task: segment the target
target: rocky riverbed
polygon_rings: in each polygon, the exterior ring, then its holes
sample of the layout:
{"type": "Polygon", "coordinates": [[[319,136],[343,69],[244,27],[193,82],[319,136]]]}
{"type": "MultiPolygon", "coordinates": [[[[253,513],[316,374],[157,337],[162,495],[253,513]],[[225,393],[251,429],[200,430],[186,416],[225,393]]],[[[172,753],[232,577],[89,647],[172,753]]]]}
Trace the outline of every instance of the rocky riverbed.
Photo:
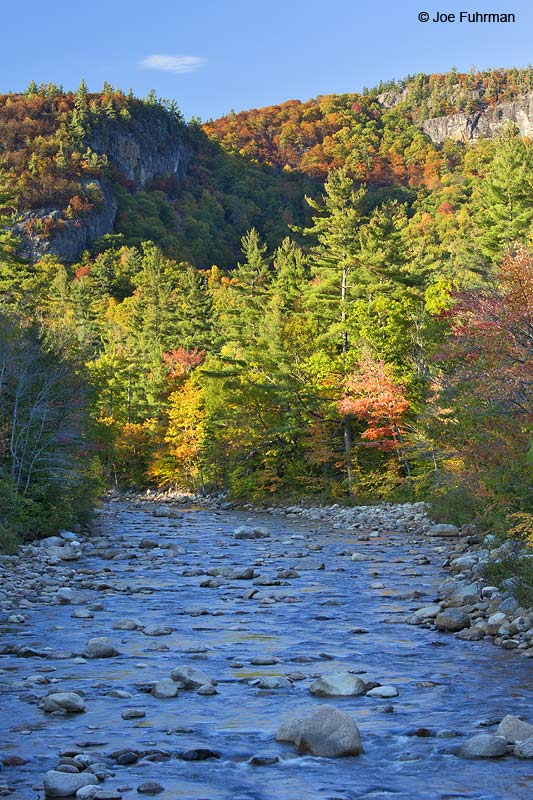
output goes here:
{"type": "Polygon", "coordinates": [[[532,660],[533,631],[530,614],[479,577],[492,544],[459,536],[450,526],[436,529],[421,505],[359,509],[238,510],[178,503],[117,501],[103,505],[90,534],[70,533],[22,548],[21,556],[0,558],[0,794],[19,800],[72,796],[109,800],[147,795],[169,800],[351,800],[355,798],[525,800],[533,791],[532,660]]]}

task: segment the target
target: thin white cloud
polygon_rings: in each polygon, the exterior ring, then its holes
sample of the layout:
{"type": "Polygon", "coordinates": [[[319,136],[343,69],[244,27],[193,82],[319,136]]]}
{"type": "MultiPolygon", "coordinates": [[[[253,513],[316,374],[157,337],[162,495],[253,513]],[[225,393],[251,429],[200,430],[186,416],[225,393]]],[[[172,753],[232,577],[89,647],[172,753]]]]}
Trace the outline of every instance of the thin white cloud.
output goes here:
{"type": "Polygon", "coordinates": [[[151,69],[158,70],[180,74],[194,72],[206,63],[206,59],[198,56],[178,55],[170,55],[154,54],[146,57],[140,61],[139,66],[143,69],[151,69]]]}

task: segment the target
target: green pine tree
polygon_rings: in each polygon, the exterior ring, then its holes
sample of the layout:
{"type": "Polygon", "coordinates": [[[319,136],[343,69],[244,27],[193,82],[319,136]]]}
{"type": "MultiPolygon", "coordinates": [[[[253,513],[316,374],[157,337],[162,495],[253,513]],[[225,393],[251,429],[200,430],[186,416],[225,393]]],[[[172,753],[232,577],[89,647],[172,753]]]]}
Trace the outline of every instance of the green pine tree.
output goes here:
{"type": "Polygon", "coordinates": [[[518,136],[516,129],[510,125],[503,130],[495,144],[495,155],[489,166],[485,177],[477,186],[474,192],[473,204],[475,220],[478,230],[478,241],[481,252],[491,263],[498,262],[506,247],[516,241],[529,242],[533,231],[533,146],[526,140],[518,136]]]}

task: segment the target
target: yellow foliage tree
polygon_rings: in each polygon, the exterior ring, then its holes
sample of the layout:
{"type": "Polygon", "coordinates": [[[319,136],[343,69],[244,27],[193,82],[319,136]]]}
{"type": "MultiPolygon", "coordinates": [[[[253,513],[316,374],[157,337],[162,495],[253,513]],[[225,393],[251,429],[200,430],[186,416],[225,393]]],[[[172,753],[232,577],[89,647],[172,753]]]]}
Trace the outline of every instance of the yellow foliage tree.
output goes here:
{"type": "Polygon", "coordinates": [[[205,407],[205,390],[192,379],[188,378],[169,398],[168,417],[168,425],[164,440],[164,444],[155,455],[149,469],[150,477],[161,487],[174,486],[187,489],[196,489],[204,485],[204,477],[202,471],[202,450],[206,439],[207,413],[205,407]]]}

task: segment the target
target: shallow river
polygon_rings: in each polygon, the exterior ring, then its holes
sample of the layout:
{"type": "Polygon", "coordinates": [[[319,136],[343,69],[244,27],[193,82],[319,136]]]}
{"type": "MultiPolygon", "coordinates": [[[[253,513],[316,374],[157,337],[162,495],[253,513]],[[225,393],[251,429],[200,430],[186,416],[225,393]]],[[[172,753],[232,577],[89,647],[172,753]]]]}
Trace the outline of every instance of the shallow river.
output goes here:
{"type": "Polygon", "coordinates": [[[164,787],[159,800],[339,800],[356,798],[410,800],[469,798],[480,800],[524,800],[533,796],[532,762],[511,759],[467,761],[454,754],[464,736],[495,729],[479,723],[511,713],[531,717],[531,661],[483,642],[468,642],[402,621],[409,613],[432,600],[442,576],[443,554],[434,550],[443,544],[407,534],[392,534],[361,542],[355,533],[300,519],[183,507],[172,517],[154,516],[150,507],[111,503],[98,514],[94,529],[121,558],[102,558],[102,541],[96,538],[97,550],[74,564],[85,603],[103,603],[90,620],[70,618],[77,605],[35,605],[22,625],[0,621],[1,641],[80,654],[90,637],[109,636],[122,655],[77,663],[71,658],[18,658],[13,655],[0,655],[0,757],[20,756],[29,762],[0,770],[0,782],[16,787],[14,800],[43,797],[42,778],[62,750],[78,746],[102,759],[120,748],[166,751],[162,761],[143,759],[130,766],[114,766],[104,788],[131,787],[124,797],[137,798],[136,786],[153,779],[164,787]],[[365,752],[358,757],[327,759],[298,755],[294,746],[273,741],[278,725],[292,712],[305,715],[326,701],[353,716],[360,727],[365,752]],[[312,675],[353,669],[365,679],[397,686],[400,695],[392,700],[366,697],[319,699],[308,693],[312,675]],[[279,569],[295,568],[301,575],[273,586],[259,586],[260,597],[243,598],[253,580],[232,580],[217,588],[199,587],[207,575],[182,575],[185,571],[223,566],[255,567],[258,574],[275,578],[279,569]],[[216,696],[199,696],[193,691],[181,691],[175,699],[157,699],[146,692],[150,683],[166,677],[181,663],[203,670],[218,681],[216,696]],[[47,714],[37,708],[37,699],[50,691],[51,685],[21,688],[24,677],[41,673],[56,680],[58,689],[83,692],[88,711],[67,717],[47,714]],[[170,635],[151,637],[140,631],[113,630],[114,623],[125,618],[137,618],[145,625],[168,625],[175,629],[170,635]],[[284,676],[298,671],[307,677],[284,689],[260,690],[248,683],[258,676],[284,676]],[[270,539],[234,540],[234,527],[251,522],[271,530],[270,539]],[[175,754],[193,748],[209,748],[219,752],[221,758],[195,762],[181,761],[175,754]],[[185,553],[138,548],[143,536],[183,546],[185,553]],[[279,656],[275,666],[255,667],[249,663],[255,656],[279,656]],[[279,756],[279,762],[268,766],[252,766],[251,756],[279,756]],[[125,721],[120,714],[130,707],[145,709],[145,718],[125,721]],[[302,555],[324,563],[325,569],[298,569],[302,555]],[[368,556],[368,561],[352,562],[347,554],[355,550],[368,556]],[[114,689],[126,690],[132,697],[121,699],[107,694],[114,689]],[[431,563],[413,566],[413,557],[427,555],[431,563]],[[430,736],[411,735],[421,727],[429,729],[430,736]],[[261,596],[281,599],[269,605],[261,596]]]}

